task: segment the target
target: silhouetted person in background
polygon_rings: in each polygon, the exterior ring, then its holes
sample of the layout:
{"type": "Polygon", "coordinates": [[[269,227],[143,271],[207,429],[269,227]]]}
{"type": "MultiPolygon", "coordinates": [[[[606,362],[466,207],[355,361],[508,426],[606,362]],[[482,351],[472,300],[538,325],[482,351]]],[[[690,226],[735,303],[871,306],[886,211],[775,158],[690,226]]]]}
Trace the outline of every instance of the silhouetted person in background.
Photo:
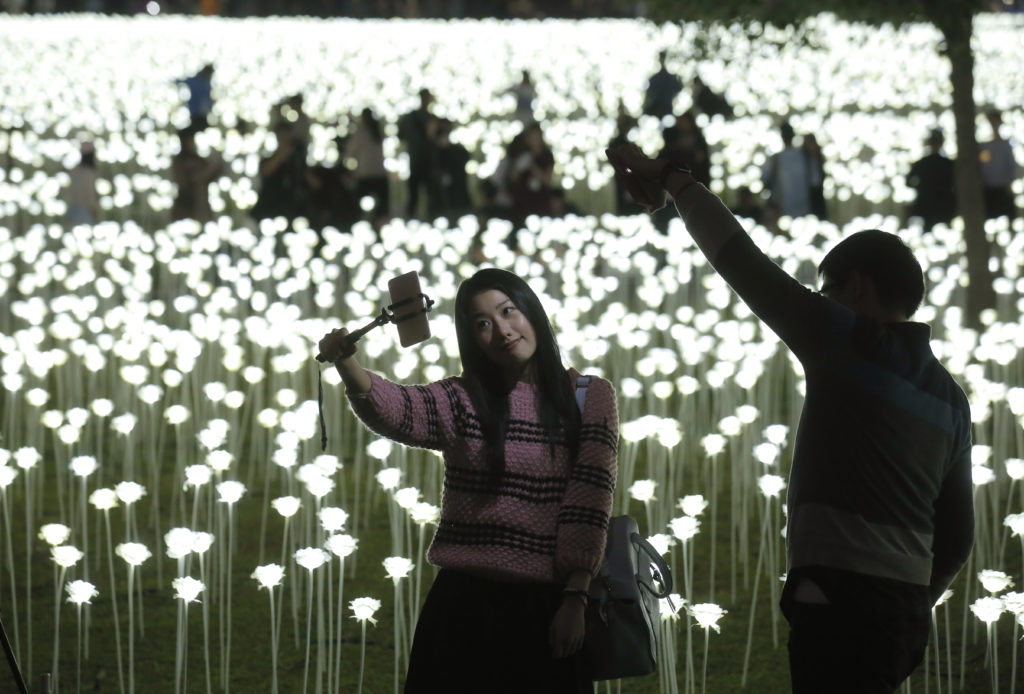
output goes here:
{"type": "Polygon", "coordinates": [[[374,206],[371,216],[376,226],[390,218],[390,193],[388,176],[384,165],[383,136],[379,122],[370,108],[364,108],[360,115],[358,123],[345,144],[344,158],[355,160],[355,167],[352,171],[357,197],[361,200],[367,196],[372,197],[374,206]]]}
{"type": "Polygon", "coordinates": [[[516,106],[514,114],[515,118],[525,124],[534,121],[533,110],[533,103],[536,95],[536,91],[530,75],[529,71],[523,70],[520,82],[513,86],[509,91],[515,98],[516,106]]]}
{"type": "Polygon", "coordinates": [[[452,122],[443,119],[439,124],[436,139],[438,167],[437,171],[441,213],[450,219],[456,219],[471,212],[471,202],[469,193],[466,166],[470,159],[469,151],[462,145],[451,141],[452,122]]]}
{"type": "Polygon", "coordinates": [[[293,125],[286,121],[280,121],[274,131],[277,146],[271,155],[262,159],[259,169],[261,184],[257,202],[252,211],[253,216],[257,219],[284,217],[290,222],[300,216],[309,218],[310,213],[309,184],[307,178],[310,174],[306,162],[305,154],[296,144],[293,134],[293,125]]]}
{"type": "Polygon", "coordinates": [[[709,89],[698,75],[693,78],[692,94],[694,109],[705,114],[709,117],[716,115],[720,115],[727,119],[732,118],[733,114],[733,110],[724,97],[709,89]]]}
{"type": "Polygon", "coordinates": [[[649,78],[643,106],[643,113],[661,118],[674,112],[673,106],[676,98],[683,89],[683,85],[680,79],[669,71],[666,66],[667,52],[662,50],[659,54],[659,70],[649,78]]]}
{"type": "Polygon", "coordinates": [[[793,144],[795,132],[787,120],[780,128],[780,133],[783,143],[783,149],[769,158],[762,171],[762,183],[769,194],[768,207],[775,216],[802,217],[813,213],[810,191],[821,182],[821,170],[807,157],[805,152],[793,144]]]}
{"type": "Polygon", "coordinates": [[[806,157],[810,174],[809,187],[809,198],[811,214],[821,220],[827,219],[827,207],[824,194],[825,161],[822,150],[814,134],[808,132],[803,138],[801,149],[806,157]]]}
{"type": "MultiPolygon", "coordinates": [[[[710,153],[708,145],[691,112],[687,111],[678,118],[675,124],[663,130],[663,146],[657,158],[671,161],[675,166],[690,170],[698,181],[706,186],[710,186],[710,153]]],[[[662,233],[666,233],[669,225],[675,214],[669,208],[664,208],[654,213],[653,222],[662,233]]]]}
{"type": "Polygon", "coordinates": [[[986,218],[991,219],[1006,215],[1012,221],[1016,216],[1016,209],[1012,186],[1018,175],[1018,166],[1013,153],[1012,145],[1000,132],[1002,121],[1000,112],[991,109],[986,115],[992,130],[992,139],[980,145],[979,151],[981,162],[986,218]]]}
{"type": "Polygon", "coordinates": [[[516,148],[517,152],[515,157],[511,162],[509,177],[509,188],[512,200],[513,223],[520,227],[529,215],[550,216],[552,211],[554,156],[544,140],[540,124],[532,123],[518,136],[521,141],[521,147],[516,148]]]}
{"type": "Polygon", "coordinates": [[[193,130],[202,130],[208,127],[208,119],[213,106],[212,89],[212,79],[215,67],[211,64],[206,64],[199,72],[188,78],[176,80],[178,83],[188,87],[189,95],[187,102],[187,107],[190,117],[190,124],[193,130]]]}
{"type": "Polygon", "coordinates": [[[417,217],[421,190],[425,190],[428,216],[433,217],[437,210],[438,202],[435,176],[436,164],[436,145],[434,141],[438,121],[429,111],[433,98],[429,90],[423,89],[419,92],[420,102],[419,108],[400,117],[398,124],[398,136],[405,143],[409,159],[408,197],[406,211],[407,218],[412,219],[417,217]]]}
{"type": "Polygon", "coordinates": [[[913,163],[907,177],[907,185],[916,191],[916,198],[908,207],[908,217],[918,217],[922,219],[924,231],[930,230],[937,224],[950,224],[956,213],[954,162],[942,154],[941,150],[944,141],[944,137],[941,129],[936,128],[931,131],[926,141],[928,152],[925,156],[913,163]]]}
{"type": "Polygon", "coordinates": [[[271,108],[270,128],[275,129],[280,122],[284,122],[290,125],[292,135],[291,139],[295,147],[302,150],[304,155],[308,152],[308,148],[311,138],[311,120],[304,110],[304,96],[300,93],[296,93],[276,104],[271,108]]]}
{"type": "Polygon", "coordinates": [[[64,221],[66,229],[78,225],[93,225],[99,220],[100,209],[99,198],[96,188],[98,177],[95,148],[93,142],[85,142],[80,145],[80,161],[69,173],[69,185],[63,190],[62,197],[67,206],[64,221]]]}
{"type": "MultiPolygon", "coordinates": [[[[615,175],[613,179],[615,190],[615,214],[620,216],[637,214],[643,212],[643,208],[632,199],[621,179],[615,175]]],[[[616,121],[616,134],[609,143],[608,147],[613,148],[619,145],[630,143],[629,134],[637,124],[637,119],[625,111],[624,107],[620,104],[619,111],[616,121]]]]}
{"type": "Polygon", "coordinates": [[[212,221],[213,215],[209,200],[209,184],[218,178],[223,168],[223,161],[218,154],[212,153],[206,157],[201,156],[198,152],[195,140],[196,131],[190,127],[179,131],[179,151],[172,160],[171,168],[174,181],[177,186],[177,193],[171,209],[172,220],[192,219],[202,223],[212,221]]]}

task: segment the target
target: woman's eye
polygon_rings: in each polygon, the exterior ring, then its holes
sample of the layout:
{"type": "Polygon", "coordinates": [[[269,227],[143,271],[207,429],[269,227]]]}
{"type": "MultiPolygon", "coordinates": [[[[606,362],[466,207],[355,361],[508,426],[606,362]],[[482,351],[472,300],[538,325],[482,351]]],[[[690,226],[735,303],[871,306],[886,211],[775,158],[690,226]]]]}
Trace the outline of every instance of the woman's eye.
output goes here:
{"type": "Polygon", "coordinates": [[[487,328],[490,322],[486,321],[479,321],[476,326],[478,330],[482,330],[487,328]]]}

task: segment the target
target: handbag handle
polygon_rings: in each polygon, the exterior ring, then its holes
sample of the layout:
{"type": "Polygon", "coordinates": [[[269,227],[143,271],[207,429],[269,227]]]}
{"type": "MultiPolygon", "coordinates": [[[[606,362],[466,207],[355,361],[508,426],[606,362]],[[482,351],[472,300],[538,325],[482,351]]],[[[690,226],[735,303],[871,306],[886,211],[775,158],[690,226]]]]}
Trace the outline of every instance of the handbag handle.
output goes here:
{"type": "Polygon", "coordinates": [[[671,572],[658,552],[648,541],[637,533],[632,533],[630,539],[634,545],[638,547],[649,558],[655,569],[651,578],[661,584],[661,591],[656,590],[646,577],[646,572],[640,572],[639,583],[653,595],[658,598],[665,598],[671,593],[673,586],[673,581],[671,572]]]}

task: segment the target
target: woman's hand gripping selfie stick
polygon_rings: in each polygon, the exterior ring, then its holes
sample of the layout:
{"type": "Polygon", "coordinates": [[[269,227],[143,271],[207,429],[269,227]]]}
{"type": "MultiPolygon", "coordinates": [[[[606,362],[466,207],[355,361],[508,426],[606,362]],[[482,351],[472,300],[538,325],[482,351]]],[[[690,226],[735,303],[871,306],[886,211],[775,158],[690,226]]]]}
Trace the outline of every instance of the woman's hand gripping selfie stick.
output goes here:
{"type": "MultiPolygon", "coordinates": [[[[344,336],[344,340],[349,345],[353,345],[366,334],[376,327],[391,323],[396,325],[401,346],[407,347],[423,341],[430,337],[428,314],[435,302],[421,291],[418,275],[414,270],[389,280],[388,285],[391,304],[381,309],[381,313],[369,323],[357,330],[344,336]]],[[[318,395],[322,450],[326,450],[327,439],[325,418],[323,412],[323,394],[322,381],[318,381],[318,395]]],[[[317,354],[316,361],[324,363],[330,360],[322,354],[317,354]]]]}

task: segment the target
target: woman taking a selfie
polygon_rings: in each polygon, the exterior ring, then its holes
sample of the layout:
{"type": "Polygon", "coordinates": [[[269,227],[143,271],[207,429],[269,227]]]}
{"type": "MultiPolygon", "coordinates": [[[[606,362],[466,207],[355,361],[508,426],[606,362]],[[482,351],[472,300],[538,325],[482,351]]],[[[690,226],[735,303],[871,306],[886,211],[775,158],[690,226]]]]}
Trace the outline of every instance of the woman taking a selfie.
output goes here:
{"type": "Polygon", "coordinates": [[[537,296],[521,278],[504,270],[483,269],[461,284],[455,302],[455,321],[463,374],[423,386],[400,386],[360,367],[342,328],[326,335],[319,344],[321,354],[337,366],[355,414],[374,432],[406,445],[442,451],[445,471],[440,523],[426,558],[440,570],[422,608],[413,643],[405,692],[592,692],[592,685],[577,656],[584,638],[584,610],[589,583],[601,564],[615,480],[618,427],[615,392],[608,380],[591,378],[581,414],[574,395],[579,372],[563,367],[551,325],[537,296]]]}

